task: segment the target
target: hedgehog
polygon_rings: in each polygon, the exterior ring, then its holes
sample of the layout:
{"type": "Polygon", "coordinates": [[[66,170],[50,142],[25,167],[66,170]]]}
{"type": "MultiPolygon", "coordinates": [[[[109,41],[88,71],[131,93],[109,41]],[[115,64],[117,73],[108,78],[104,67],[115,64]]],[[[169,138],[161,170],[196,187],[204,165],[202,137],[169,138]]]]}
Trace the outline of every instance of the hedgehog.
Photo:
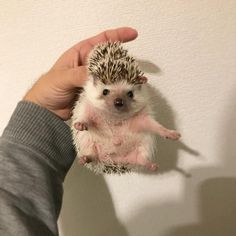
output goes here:
{"type": "Polygon", "coordinates": [[[178,140],[181,135],[177,131],[168,129],[161,125],[154,117],[152,95],[147,79],[134,58],[128,54],[128,50],[125,50],[121,42],[106,42],[96,45],[88,56],[87,64],[88,72],[88,79],[81,94],[75,104],[72,114],[72,121],[71,126],[73,141],[80,164],[99,174],[105,173],[109,174],[113,173],[122,174],[141,168],[156,172],[158,166],[153,158],[156,148],[155,138],[157,133],[162,137],[174,140],[178,140]]]}

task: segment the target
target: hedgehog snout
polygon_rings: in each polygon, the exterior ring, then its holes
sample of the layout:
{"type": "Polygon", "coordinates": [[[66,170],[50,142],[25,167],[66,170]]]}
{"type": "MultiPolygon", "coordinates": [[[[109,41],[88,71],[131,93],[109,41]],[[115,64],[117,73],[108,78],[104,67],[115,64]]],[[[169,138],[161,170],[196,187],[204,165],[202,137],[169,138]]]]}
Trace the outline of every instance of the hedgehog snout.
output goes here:
{"type": "Polygon", "coordinates": [[[121,98],[117,98],[115,99],[114,100],[114,106],[118,109],[124,106],[124,100],[121,98]]]}

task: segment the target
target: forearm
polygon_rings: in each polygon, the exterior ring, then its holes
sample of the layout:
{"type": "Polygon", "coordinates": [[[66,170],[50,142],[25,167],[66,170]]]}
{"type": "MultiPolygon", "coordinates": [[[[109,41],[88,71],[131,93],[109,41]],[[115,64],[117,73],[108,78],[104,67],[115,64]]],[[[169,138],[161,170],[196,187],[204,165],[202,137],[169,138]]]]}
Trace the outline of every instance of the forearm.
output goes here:
{"type": "Polygon", "coordinates": [[[11,119],[0,140],[0,236],[11,235],[23,236],[32,235],[58,235],[57,225],[57,221],[61,206],[63,189],[62,188],[62,182],[75,157],[75,153],[72,144],[69,127],[61,120],[49,111],[29,102],[20,102],[17,107],[11,119]]]}

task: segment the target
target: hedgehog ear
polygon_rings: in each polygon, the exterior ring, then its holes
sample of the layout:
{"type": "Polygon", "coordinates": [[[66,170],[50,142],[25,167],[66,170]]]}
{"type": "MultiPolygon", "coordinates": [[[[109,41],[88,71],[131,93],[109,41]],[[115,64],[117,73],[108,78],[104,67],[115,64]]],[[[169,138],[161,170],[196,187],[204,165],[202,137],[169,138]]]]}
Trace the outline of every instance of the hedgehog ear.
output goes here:
{"type": "Polygon", "coordinates": [[[143,84],[147,83],[148,80],[147,77],[143,76],[139,76],[136,80],[136,84],[143,84]]]}

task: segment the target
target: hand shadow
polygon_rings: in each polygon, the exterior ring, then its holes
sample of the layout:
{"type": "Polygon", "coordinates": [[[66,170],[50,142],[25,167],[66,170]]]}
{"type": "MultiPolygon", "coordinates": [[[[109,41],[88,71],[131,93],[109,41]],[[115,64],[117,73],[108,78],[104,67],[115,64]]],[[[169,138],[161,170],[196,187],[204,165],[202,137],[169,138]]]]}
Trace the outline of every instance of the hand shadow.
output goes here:
{"type": "Polygon", "coordinates": [[[187,235],[196,236],[207,236],[211,235],[218,236],[227,236],[236,235],[236,227],[235,223],[236,215],[236,205],[235,201],[236,197],[236,178],[230,177],[220,177],[208,179],[199,185],[199,193],[200,207],[199,212],[201,221],[199,225],[198,223],[180,226],[173,229],[169,232],[168,236],[183,236],[187,235]]]}
{"type": "MultiPolygon", "coordinates": [[[[135,217],[131,219],[127,224],[132,235],[139,236],[147,235],[150,236],[225,236],[232,236],[236,235],[236,226],[235,222],[236,216],[236,205],[235,201],[236,197],[236,177],[217,177],[215,178],[210,178],[197,185],[199,194],[196,196],[192,195],[196,189],[196,181],[190,181],[184,194],[184,198],[178,202],[175,201],[158,205],[154,203],[146,205],[139,211],[135,217]],[[197,206],[199,222],[193,223],[193,214],[192,210],[197,206]],[[193,206],[193,197],[197,197],[198,201],[193,206]],[[189,223],[183,223],[185,222],[191,222],[189,223]]],[[[205,171],[195,172],[193,176],[207,175],[210,172],[215,170],[207,168],[205,171]]]]}

